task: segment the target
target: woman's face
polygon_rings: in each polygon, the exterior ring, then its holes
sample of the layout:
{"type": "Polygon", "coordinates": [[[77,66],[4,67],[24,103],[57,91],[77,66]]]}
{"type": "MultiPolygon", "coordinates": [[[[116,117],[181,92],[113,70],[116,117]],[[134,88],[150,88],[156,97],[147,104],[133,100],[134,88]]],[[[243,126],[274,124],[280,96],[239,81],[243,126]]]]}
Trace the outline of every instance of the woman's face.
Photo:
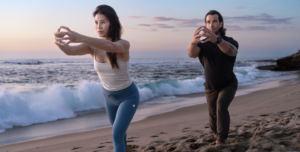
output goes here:
{"type": "Polygon", "coordinates": [[[110,24],[109,18],[108,20],[105,15],[101,14],[96,14],[94,18],[95,18],[95,28],[99,37],[106,38],[107,36],[107,34],[110,24]]]}

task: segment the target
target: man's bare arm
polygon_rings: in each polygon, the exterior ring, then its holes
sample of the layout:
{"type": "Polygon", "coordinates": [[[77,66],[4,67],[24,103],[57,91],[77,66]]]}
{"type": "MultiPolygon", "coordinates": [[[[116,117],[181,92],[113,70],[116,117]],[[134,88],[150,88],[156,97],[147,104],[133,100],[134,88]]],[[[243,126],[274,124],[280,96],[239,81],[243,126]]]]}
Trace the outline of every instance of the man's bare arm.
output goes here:
{"type": "Polygon", "coordinates": [[[200,48],[197,46],[197,42],[199,42],[199,39],[202,35],[198,33],[201,31],[201,27],[199,27],[194,33],[192,40],[189,46],[188,47],[188,53],[189,57],[193,58],[197,58],[200,52],[200,48]]]}
{"type": "Polygon", "coordinates": [[[238,52],[238,50],[235,46],[228,42],[224,40],[223,40],[218,44],[218,48],[219,47],[221,51],[230,56],[236,56],[238,52]]]}
{"type": "MultiPolygon", "coordinates": [[[[228,42],[222,39],[222,41],[218,44],[218,48],[219,47],[221,51],[230,56],[236,56],[238,52],[238,50],[235,46],[228,42]]],[[[216,43],[217,41],[218,35],[217,35],[208,29],[209,28],[203,27],[203,29],[202,29],[205,33],[202,35],[207,37],[209,38],[204,41],[202,41],[200,40],[201,43],[205,43],[211,41],[209,42],[216,43]]]]}
{"type": "Polygon", "coordinates": [[[200,52],[200,49],[197,45],[197,43],[190,43],[190,45],[188,47],[188,53],[189,57],[193,58],[197,58],[200,52]]]}

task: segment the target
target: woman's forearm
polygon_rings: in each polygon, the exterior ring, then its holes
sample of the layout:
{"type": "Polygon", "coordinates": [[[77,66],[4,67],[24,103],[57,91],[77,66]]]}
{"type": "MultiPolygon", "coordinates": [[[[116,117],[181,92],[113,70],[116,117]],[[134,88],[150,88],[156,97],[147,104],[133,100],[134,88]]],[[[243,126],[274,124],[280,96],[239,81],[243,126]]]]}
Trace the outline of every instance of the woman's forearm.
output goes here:
{"type": "Polygon", "coordinates": [[[81,39],[80,40],[81,42],[94,47],[102,50],[107,52],[122,53],[126,52],[126,50],[122,44],[121,42],[114,42],[104,39],[88,37],[88,36],[81,35],[81,39]]]}
{"type": "MultiPolygon", "coordinates": [[[[82,35],[76,32],[70,30],[69,28],[61,26],[59,29],[63,28],[67,30],[67,32],[57,32],[55,33],[56,37],[55,39],[59,42],[56,43],[60,45],[66,46],[70,43],[81,43],[87,46],[97,48],[107,52],[120,53],[124,53],[129,51],[129,49],[130,45],[128,41],[124,40],[121,40],[114,42],[104,39],[97,38],[93,38],[88,36],[82,35]],[[69,42],[64,43],[61,41],[64,40],[65,40],[69,42]],[[66,35],[69,37],[64,37],[66,35]]],[[[66,54],[73,53],[72,50],[74,49],[73,45],[72,47],[61,47],[59,46],[61,50],[65,52],[66,54]]],[[[84,53],[88,53],[88,51],[84,51],[79,53],[80,54],[84,53]]],[[[77,49],[75,49],[75,52],[77,52],[77,49]]]]}
{"type": "Polygon", "coordinates": [[[113,42],[103,39],[98,38],[94,38],[82,35],[81,36],[80,42],[81,40],[81,42],[94,47],[108,52],[112,52],[113,48],[113,44],[112,44],[113,42]]]}
{"type": "MultiPolygon", "coordinates": [[[[67,55],[71,55],[70,51],[71,53],[71,49],[69,45],[60,45],[56,43],[56,44],[59,48],[59,49],[65,53],[67,55]]],[[[59,42],[64,44],[64,42],[62,41],[59,42]]]]}

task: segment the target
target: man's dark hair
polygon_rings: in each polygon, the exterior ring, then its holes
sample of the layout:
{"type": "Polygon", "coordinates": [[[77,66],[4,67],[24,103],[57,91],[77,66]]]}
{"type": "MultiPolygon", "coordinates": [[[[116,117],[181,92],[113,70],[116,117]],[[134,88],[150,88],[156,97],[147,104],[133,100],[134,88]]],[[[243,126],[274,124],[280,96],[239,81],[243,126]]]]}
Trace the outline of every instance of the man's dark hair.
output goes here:
{"type": "MultiPolygon", "coordinates": [[[[110,25],[107,33],[107,37],[111,38],[113,43],[114,42],[117,41],[121,39],[122,30],[122,26],[120,22],[116,12],[115,11],[111,6],[105,5],[99,5],[95,10],[93,13],[94,18],[97,14],[102,14],[106,16],[106,18],[108,18],[110,22],[110,25]]],[[[117,59],[116,54],[117,53],[107,52],[106,53],[110,61],[112,68],[113,68],[116,66],[118,69],[119,67],[117,63],[117,59]]]]}
{"type": "Polygon", "coordinates": [[[224,25],[223,17],[222,16],[218,11],[214,10],[211,10],[206,14],[205,19],[205,24],[206,22],[206,17],[209,15],[213,15],[217,14],[218,16],[219,22],[222,22],[222,24],[223,22],[222,27],[220,27],[219,31],[221,36],[225,36],[226,32],[226,28],[225,30],[224,25]]]}

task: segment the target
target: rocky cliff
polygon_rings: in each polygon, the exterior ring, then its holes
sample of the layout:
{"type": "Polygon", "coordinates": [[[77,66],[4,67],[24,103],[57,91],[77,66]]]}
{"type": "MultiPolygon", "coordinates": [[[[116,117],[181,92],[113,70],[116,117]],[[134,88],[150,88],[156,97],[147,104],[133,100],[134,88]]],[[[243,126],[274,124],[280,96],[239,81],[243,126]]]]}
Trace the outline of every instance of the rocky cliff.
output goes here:
{"type": "Polygon", "coordinates": [[[268,70],[281,71],[285,71],[300,70],[300,50],[298,50],[298,52],[294,54],[284,57],[280,58],[276,60],[277,65],[262,66],[258,67],[257,68],[261,70],[268,70]]]}

